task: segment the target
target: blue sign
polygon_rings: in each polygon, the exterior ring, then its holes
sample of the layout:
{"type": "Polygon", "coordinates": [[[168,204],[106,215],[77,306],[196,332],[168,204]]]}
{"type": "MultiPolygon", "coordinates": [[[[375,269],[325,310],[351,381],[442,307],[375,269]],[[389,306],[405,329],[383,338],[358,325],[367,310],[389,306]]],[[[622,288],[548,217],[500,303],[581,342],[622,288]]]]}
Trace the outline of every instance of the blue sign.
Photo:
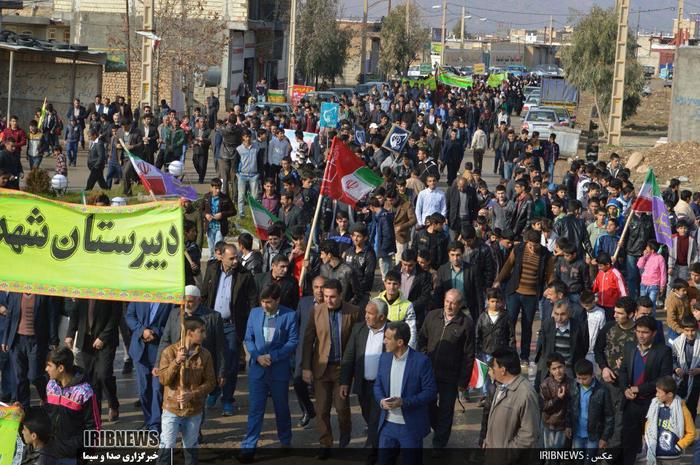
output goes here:
{"type": "Polygon", "coordinates": [[[354,131],[354,137],[355,143],[361,146],[366,144],[366,133],[364,129],[360,126],[355,126],[354,131]]]}
{"type": "Polygon", "coordinates": [[[384,141],[382,147],[388,150],[399,153],[402,151],[406,144],[410,134],[409,131],[406,130],[397,125],[393,124],[384,141]]]}
{"type": "Polygon", "coordinates": [[[335,103],[327,102],[322,102],[320,110],[320,128],[337,128],[339,121],[339,104],[335,103]]]}

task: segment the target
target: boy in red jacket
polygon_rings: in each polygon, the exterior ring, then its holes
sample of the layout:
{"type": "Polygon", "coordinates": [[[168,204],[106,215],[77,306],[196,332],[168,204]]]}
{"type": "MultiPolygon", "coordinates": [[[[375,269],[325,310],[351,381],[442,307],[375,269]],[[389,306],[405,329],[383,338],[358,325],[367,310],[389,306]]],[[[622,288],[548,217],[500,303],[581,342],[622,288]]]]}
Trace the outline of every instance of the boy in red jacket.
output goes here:
{"type": "Polygon", "coordinates": [[[625,297],[628,295],[624,279],[620,271],[612,266],[612,262],[611,258],[607,253],[601,252],[597,258],[598,270],[599,270],[593,285],[592,292],[597,294],[597,304],[604,309],[607,322],[613,319],[614,308],[615,304],[620,297],[625,297]]]}

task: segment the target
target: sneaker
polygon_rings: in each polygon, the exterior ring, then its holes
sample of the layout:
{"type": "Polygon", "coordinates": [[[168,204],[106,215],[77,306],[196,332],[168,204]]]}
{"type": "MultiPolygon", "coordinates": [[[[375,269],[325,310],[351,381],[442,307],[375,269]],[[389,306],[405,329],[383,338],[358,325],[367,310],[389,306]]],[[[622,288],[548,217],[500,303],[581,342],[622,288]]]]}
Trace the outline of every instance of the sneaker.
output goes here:
{"type": "Polygon", "coordinates": [[[222,416],[233,416],[234,414],[234,407],[232,402],[223,402],[222,412],[222,416]]]}

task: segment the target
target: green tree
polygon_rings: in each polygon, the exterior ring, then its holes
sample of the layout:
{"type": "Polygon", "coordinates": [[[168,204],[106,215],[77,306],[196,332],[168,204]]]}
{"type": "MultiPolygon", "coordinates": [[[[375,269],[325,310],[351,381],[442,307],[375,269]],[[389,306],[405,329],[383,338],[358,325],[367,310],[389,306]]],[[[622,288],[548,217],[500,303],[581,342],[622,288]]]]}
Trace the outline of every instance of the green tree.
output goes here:
{"type": "Polygon", "coordinates": [[[335,77],[341,74],[348,57],[348,51],[352,34],[351,30],[339,28],[336,19],[338,15],[338,2],[334,0],[305,0],[298,8],[297,14],[296,61],[296,67],[304,77],[306,82],[313,82],[317,84],[319,78],[327,79],[333,81],[335,77]]]}
{"type": "MultiPolygon", "coordinates": [[[[581,90],[591,92],[604,131],[607,135],[607,118],[609,114],[611,97],[617,35],[617,14],[614,8],[606,9],[594,6],[587,15],[581,18],[574,30],[571,46],[564,48],[562,52],[563,66],[567,79],[581,90]]],[[[635,52],[638,46],[634,34],[628,34],[623,109],[623,120],[634,115],[641,101],[641,93],[644,83],[642,66],[636,61],[635,52]]]]}
{"type": "Polygon", "coordinates": [[[384,17],[380,34],[380,54],[379,65],[381,72],[387,75],[393,74],[405,75],[411,63],[418,58],[419,54],[429,42],[429,32],[424,23],[418,8],[411,4],[409,11],[409,21],[408,34],[406,28],[406,5],[400,5],[394,8],[388,15],[384,17]]]}

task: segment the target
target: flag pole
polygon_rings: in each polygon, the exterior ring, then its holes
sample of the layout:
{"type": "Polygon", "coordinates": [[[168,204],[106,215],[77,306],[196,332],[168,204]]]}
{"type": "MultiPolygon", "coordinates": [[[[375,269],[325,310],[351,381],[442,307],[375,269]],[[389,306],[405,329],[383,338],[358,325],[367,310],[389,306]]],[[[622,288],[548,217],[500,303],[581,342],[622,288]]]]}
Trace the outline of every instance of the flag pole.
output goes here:
{"type": "Polygon", "coordinates": [[[627,218],[621,235],[619,240],[614,254],[612,258],[612,265],[614,266],[616,262],[618,255],[620,251],[630,223],[631,219],[635,212],[630,205],[629,213],[627,218]]]}
{"type": "MultiPolygon", "coordinates": [[[[185,311],[184,302],[180,304],[180,335],[179,348],[186,348],[185,339],[185,333],[186,333],[184,321],[185,315],[185,311]]],[[[179,377],[179,387],[180,393],[184,393],[184,379],[186,364],[186,358],[184,363],[180,366],[179,377]]],[[[179,405],[180,410],[184,409],[183,402],[180,402],[179,405]]]]}
{"type": "MultiPolygon", "coordinates": [[[[324,169],[324,173],[315,211],[311,226],[309,237],[306,248],[299,279],[299,287],[303,289],[303,282],[306,271],[306,263],[309,258],[312,244],[319,216],[323,197],[323,187],[327,178],[327,174],[329,166],[329,161],[327,157],[326,161],[326,165],[324,169]]],[[[335,142],[335,137],[331,144],[330,152],[332,155],[335,142]]]]}
{"type": "MultiPolygon", "coordinates": [[[[154,193],[147,184],[142,181],[141,183],[145,189],[150,193],[151,198],[154,202],[158,200],[157,199],[154,193]]],[[[127,150],[127,152],[129,152],[124,141],[123,141],[120,137],[119,142],[122,147],[122,149],[127,150]]],[[[131,159],[130,158],[130,163],[132,163],[131,159]]]]}

